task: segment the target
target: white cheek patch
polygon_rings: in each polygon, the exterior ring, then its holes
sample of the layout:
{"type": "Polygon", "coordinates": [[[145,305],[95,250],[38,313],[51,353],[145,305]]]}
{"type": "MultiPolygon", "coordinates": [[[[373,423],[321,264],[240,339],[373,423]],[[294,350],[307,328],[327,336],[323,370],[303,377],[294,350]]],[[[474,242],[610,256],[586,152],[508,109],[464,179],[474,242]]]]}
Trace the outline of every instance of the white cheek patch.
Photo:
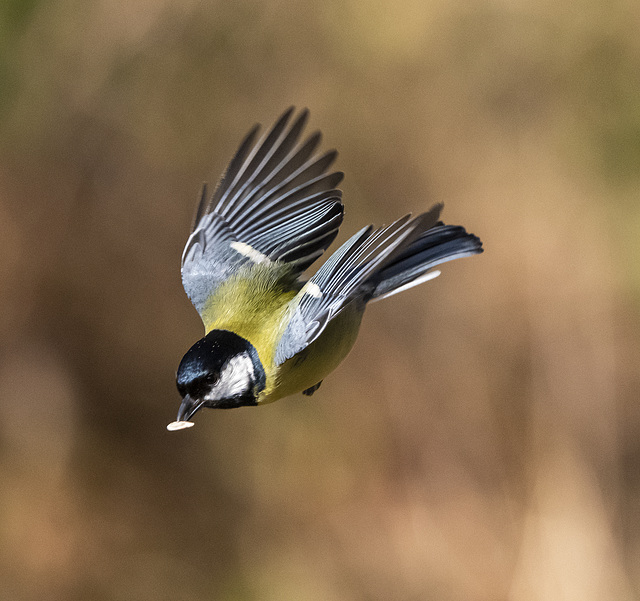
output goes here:
{"type": "Polygon", "coordinates": [[[208,401],[226,399],[245,392],[249,390],[254,374],[253,362],[247,352],[233,357],[229,360],[221,371],[219,379],[204,398],[208,401]]]}
{"type": "Polygon", "coordinates": [[[239,242],[233,242],[230,244],[231,248],[232,248],[242,255],[247,257],[255,263],[270,263],[271,261],[267,256],[245,243],[239,242]]]}

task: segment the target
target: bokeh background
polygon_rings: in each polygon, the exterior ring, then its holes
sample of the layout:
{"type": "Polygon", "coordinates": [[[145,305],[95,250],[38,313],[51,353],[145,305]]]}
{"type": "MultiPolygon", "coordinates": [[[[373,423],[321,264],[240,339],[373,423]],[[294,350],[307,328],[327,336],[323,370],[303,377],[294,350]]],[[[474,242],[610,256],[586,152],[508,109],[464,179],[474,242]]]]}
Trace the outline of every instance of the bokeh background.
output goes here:
{"type": "Polygon", "coordinates": [[[640,3],[623,0],[541,1],[389,0],[259,1],[149,0],[4,0],[0,9],[0,598],[12,601],[219,601],[534,601],[623,601],[640,598],[640,35],[640,3]],[[292,397],[269,406],[199,414],[195,429],[172,434],[164,429],[179,407],[173,374],[183,353],[202,333],[201,322],[180,288],[179,261],[202,180],[214,183],[245,132],[257,121],[267,126],[290,104],[311,108],[311,128],[324,131],[326,148],[337,146],[347,213],[340,242],[366,222],[382,223],[444,201],[446,222],[462,224],[485,241],[485,254],[448,264],[436,281],[369,308],[356,348],[314,397],[292,397]]]}

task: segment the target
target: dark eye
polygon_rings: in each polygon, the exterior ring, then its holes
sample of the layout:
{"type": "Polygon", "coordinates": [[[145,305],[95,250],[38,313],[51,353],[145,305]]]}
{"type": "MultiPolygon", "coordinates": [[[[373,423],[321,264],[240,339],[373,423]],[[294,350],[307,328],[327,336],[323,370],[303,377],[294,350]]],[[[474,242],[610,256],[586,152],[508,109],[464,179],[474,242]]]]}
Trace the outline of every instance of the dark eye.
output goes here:
{"type": "Polygon", "coordinates": [[[195,398],[199,398],[208,393],[216,381],[215,375],[208,374],[206,375],[202,375],[192,380],[185,389],[185,392],[195,398]]]}

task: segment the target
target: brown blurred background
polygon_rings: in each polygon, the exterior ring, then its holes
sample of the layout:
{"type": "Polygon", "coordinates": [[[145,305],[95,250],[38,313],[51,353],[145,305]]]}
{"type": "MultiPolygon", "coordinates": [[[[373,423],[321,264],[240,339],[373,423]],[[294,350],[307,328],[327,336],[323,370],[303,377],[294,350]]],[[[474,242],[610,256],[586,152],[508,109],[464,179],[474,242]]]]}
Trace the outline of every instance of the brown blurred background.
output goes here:
{"type": "Polygon", "coordinates": [[[640,4],[621,0],[467,2],[463,0],[328,0],[314,3],[182,0],[4,0],[0,7],[0,599],[11,601],[201,601],[501,601],[628,600],[640,598],[640,234],[640,4]],[[442,200],[446,222],[462,224],[484,239],[486,254],[445,265],[440,279],[369,308],[356,348],[313,398],[293,397],[266,407],[201,413],[193,430],[170,434],[164,427],[176,414],[175,368],[186,349],[202,334],[202,324],[180,287],[179,261],[202,180],[214,183],[245,132],[257,121],[269,125],[290,103],[311,108],[311,128],[324,131],[326,148],[337,146],[347,214],[340,242],[367,222],[384,223],[442,200]]]}

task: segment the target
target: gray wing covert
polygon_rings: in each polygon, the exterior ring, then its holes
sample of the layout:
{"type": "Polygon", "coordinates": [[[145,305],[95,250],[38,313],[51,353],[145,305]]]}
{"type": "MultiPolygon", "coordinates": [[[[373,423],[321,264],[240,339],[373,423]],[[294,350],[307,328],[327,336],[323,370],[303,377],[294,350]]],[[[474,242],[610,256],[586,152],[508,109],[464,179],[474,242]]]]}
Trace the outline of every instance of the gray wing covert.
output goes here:
{"type": "Polygon", "coordinates": [[[182,255],[182,278],[185,291],[198,311],[202,311],[206,301],[220,284],[245,264],[277,261],[289,264],[294,274],[299,274],[320,257],[336,236],[343,217],[341,191],[335,188],[344,176],[339,172],[326,173],[337,156],[335,150],[319,155],[314,154],[321,140],[319,131],[301,142],[301,135],[309,113],[305,110],[290,124],[294,108],[290,108],[278,120],[262,140],[256,142],[259,126],[254,127],[242,142],[212,196],[208,197],[205,184],[197,209],[191,233],[182,255]]]}
{"type": "Polygon", "coordinates": [[[436,205],[431,210],[412,219],[407,215],[388,226],[376,229],[371,226],[363,228],[340,247],[305,285],[297,296],[298,302],[277,348],[276,363],[280,364],[292,357],[317,339],[329,323],[348,304],[355,301],[367,302],[375,286],[370,285],[371,277],[385,265],[390,262],[425,231],[436,223],[442,205],[436,205]]]}

